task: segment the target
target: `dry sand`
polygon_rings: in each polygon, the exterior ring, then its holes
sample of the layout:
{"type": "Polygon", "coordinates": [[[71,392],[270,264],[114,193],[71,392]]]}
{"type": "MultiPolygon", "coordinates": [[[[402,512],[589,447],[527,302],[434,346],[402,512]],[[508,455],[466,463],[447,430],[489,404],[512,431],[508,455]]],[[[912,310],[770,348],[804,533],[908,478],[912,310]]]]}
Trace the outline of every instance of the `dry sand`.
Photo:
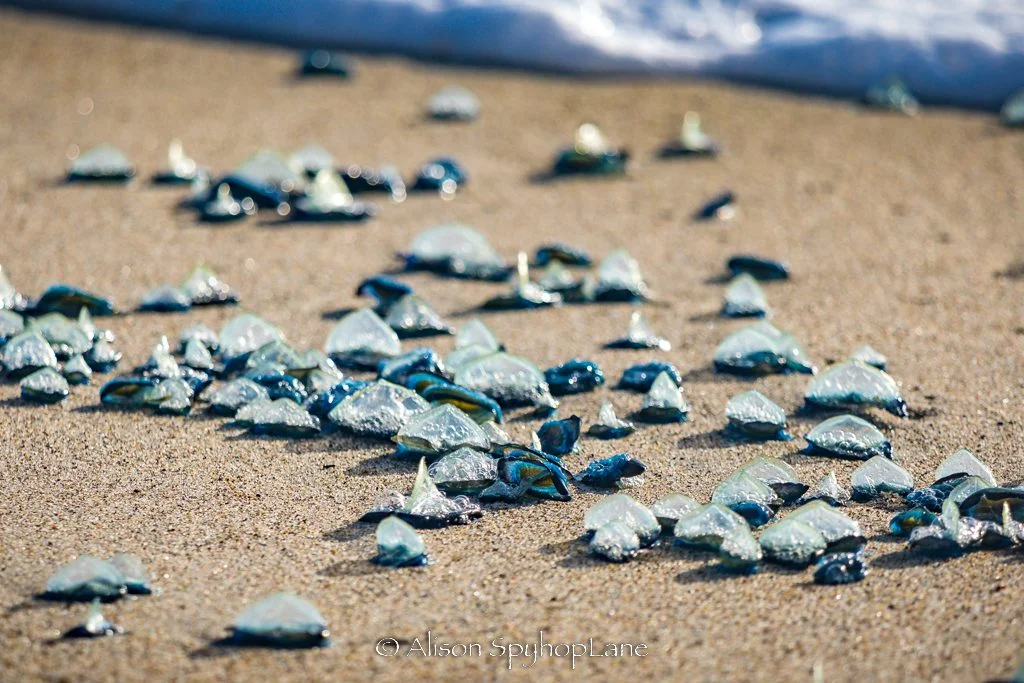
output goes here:
{"type": "MultiPolygon", "coordinates": [[[[0,14],[0,261],[21,290],[32,295],[61,280],[113,295],[127,309],[154,285],[181,280],[198,260],[210,264],[241,292],[245,307],[280,325],[297,346],[320,346],[332,324],[323,311],[358,304],[351,292],[363,276],[393,266],[392,253],[424,227],[453,218],[477,226],[508,256],[554,237],[583,245],[599,256],[624,245],[636,254],[664,305],[647,310],[654,326],[675,344],[670,354],[601,350],[625,329],[630,308],[618,305],[484,316],[508,348],[546,366],[577,356],[594,357],[613,379],[629,364],[657,356],[683,367],[692,414],[688,424],[643,429],[624,442],[585,441],[570,467],[626,449],[649,464],[650,475],[637,497],[648,504],[672,489],[706,499],[721,478],[757,455],[786,456],[809,482],[834,469],[846,483],[855,464],[795,455],[802,442],[737,445],[720,436],[726,399],[751,385],[708,370],[715,344],[741,324],[717,318],[723,287],[710,283],[733,252],[754,251],[789,259],[795,279],[767,287],[776,322],[797,334],[820,362],[839,359],[867,341],[887,354],[916,419],[877,415],[903,465],[922,483],[957,446],[973,448],[1004,481],[1023,476],[1024,282],[993,275],[1024,256],[1021,222],[1024,136],[1003,131],[990,116],[931,110],[914,119],[869,112],[841,103],[699,83],[598,83],[522,74],[436,68],[390,60],[359,60],[359,77],[347,83],[295,81],[295,54],[5,13],[0,14]],[[431,155],[450,152],[469,166],[473,182],[453,202],[415,196],[364,227],[271,227],[265,219],[225,228],[202,227],[172,208],[182,192],[137,182],[127,188],[60,185],[69,147],[111,142],[124,148],[145,175],[160,167],[171,137],[182,137],[196,159],[228,169],[261,146],[289,150],[316,140],[350,163],[393,163],[409,173],[431,155]],[[638,166],[628,180],[530,183],[579,122],[588,117],[634,151],[638,166]],[[728,151],[715,162],[665,162],[653,157],[687,109],[699,109],[728,151]],[[420,118],[425,97],[451,81],[478,92],[484,116],[469,125],[437,125],[420,118]],[[742,214],[732,223],[693,224],[688,216],[700,202],[727,187],[738,192],[742,214]]],[[[768,569],[753,578],[719,579],[708,556],[665,546],[623,567],[593,562],[578,539],[584,513],[599,495],[496,511],[470,526],[423,533],[435,563],[424,570],[375,569],[372,527],[352,523],[382,491],[410,487],[415,466],[392,459],[388,445],[341,436],[305,441],[249,439],[200,414],[182,420],[98,409],[96,386],[79,388],[63,406],[37,408],[20,403],[16,384],[0,386],[0,669],[7,680],[498,678],[507,674],[505,660],[487,656],[491,639],[616,642],[647,643],[645,659],[542,660],[516,675],[557,679],[804,680],[818,662],[826,680],[979,680],[1011,674],[1023,654],[1020,554],[983,552],[940,564],[920,563],[884,533],[894,504],[858,505],[849,509],[871,539],[872,575],[851,587],[816,587],[809,573],[768,569]],[[133,635],[101,642],[49,643],[84,612],[31,601],[53,568],[80,553],[106,555],[123,549],[138,553],[153,572],[162,595],[112,604],[107,613],[133,635]],[[276,589],[292,589],[317,603],[333,630],[334,647],[320,652],[206,652],[247,602],[276,589]],[[409,642],[431,630],[436,640],[483,643],[482,658],[377,657],[373,644],[387,635],[409,642]]],[[[144,360],[158,337],[199,321],[218,327],[237,311],[220,309],[175,316],[129,315],[110,320],[129,367],[144,360]]],[[[499,288],[417,275],[408,280],[444,313],[455,317],[499,288]]],[[[641,397],[606,390],[565,400],[560,414],[594,418],[600,402],[611,397],[623,412],[637,408],[641,397]]],[[[806,376],[764,378],[757,385],[791,411],[800,406],[806,376]]],[[[511,422],[512,435],[525,439],[536,422],[511,422]]]]}

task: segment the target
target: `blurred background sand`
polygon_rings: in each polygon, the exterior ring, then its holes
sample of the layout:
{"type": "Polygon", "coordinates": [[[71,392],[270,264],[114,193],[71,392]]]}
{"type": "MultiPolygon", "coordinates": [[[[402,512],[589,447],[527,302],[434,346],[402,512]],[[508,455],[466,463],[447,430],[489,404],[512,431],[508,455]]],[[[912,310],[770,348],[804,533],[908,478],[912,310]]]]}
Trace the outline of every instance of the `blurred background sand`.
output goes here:
{"type": "MultiPolygon", "coordinates": [[[[913,119],[865,111],[849,104],[689,81],[603,82],[361,59],[357,78],[347,82],[294,80],[294,53],[198,40],[0,12],[0,260],[14,284],[30,296],[59,280],[111,295],[126,309],[156,284],[181,281],[198,260],[209,264],[240,292],[245,307],[280,325],[294,345],[320,347],[333,323],[323,312],[358,303],[352,292],[360,278],[395,265],[393,254],[422,229],[449,219],[474,224],[508,257],[554,238],[585,246],[598,258],[620,246],[634,253],[663,304],[646,308],[653,327],[675,344],[669,354],[601,350],[628,324],[629,306],[578,307],[484,316],[509,349],[545,367],[579,355],[599,360],[613,382],[634,361],[666,357],[683,370],[692,419],[686,424],[642,429],[626,441],[584,441],[570,468],[626,449],[651,469],[637,497],[646,504],[675,489],[705,500],[722,477],[758,455],[787,456],[808,483],[834,469],[845,484],[856,464],[794,455],[801,443],[735,444],[720,436],[726,400],[751,385],[709,371],[714,345],[743,323],[717,318],[724,287],[713,282],[730,254],[749,251],[787,259],[796,277],[766,287],[776,324],[795,333],[822,365],[868,342],[886,354],[915,416],[907,421],[876,413],[902,464],[924,485],[939,462],[961,445],[973,449],[1003,481],[1024,476],[1024,281],[995,276],[1024,257],[1021,223],[1024,136],[1006,131],[990,116],[932,109],[913,119]],[[230,227],[206,228],[173,209],[182,192],[137,182],[126,188],[61,185],[69,148],[109,142],[125,149],[145,177],[163,164],[167,142],[177,136],[200,163],[227,170],[263,146],[289,151],[317,141],[346,163],[394,163],[408,175],[433,154],[452,154],[467,165],[473,180],[452,202],[415,196],[361,227],[275,227],[264,217],[230,227]],[[629,179],[530,183],[584,119],[597,121],[612,142],[630,146],[638,162],[629,179]],[[727,152],[712,162],[660,161],[654,155],[689,109],[698,110],[727,152]],[[483,100],[481,120],[465,126],[424,122],[422,104],[438,87],[457,81],[483,100]],[[738,194],[741,214],[730,223],[693,224],[688,217],[701,202],[728,187],[738,194]]],[[[756,577],[721,580],[712,556],[664,547],[622,567],[591,561],[578,537],[584,513],[600,496],[500,510],[469,526],[423,533],[435,563],[423,570],[389,571],[373,567],[373,526],[352,524],[384,490],[410,488],[415,464],[392,459],[388,445],[339,435],[304,442],[247,438],[200,413],[185,419],[101,410],[95,386],[77,389],[63,405],[39,409],[20,403],[16,384],[0,385],[0,666],[13,680],[495,678],[508,673],[499,658],[379,658],[372,646],[384,636],[489,643],[496,638],[642,642],[650,647],[644,659],[543,660],[516,676],[739,680],[808,679],[816,662],[827,680],[982,680],[1011,674],[1022,657],[1020,553],[979,553],[940,564],[922,563],[884,533],[896,506],[882,503],[849,508],[871,541],[872,574],[848,587],[815,587],[809,573],[768,568],[756,577]],[[132,636],[102,641],[47,643],[82,618],[85,610],[31,602],[54,567],[83,552],[105,556],[121,549],[141,555],[163,593],[106,609],[132,636]],[[205,652],[246,603],[279,588],[311,598],[330,622],[335,647],[316,652],[205,652]]],[[[158,338],[201,320],[216,328],[239,311],[221,308],[174,316],[129,315],[102,321],[116,331],[125,369],[142,362],[158,338]]],[[[418,274],[406,280],[454,321],[502,286],[448,281],[418,274]]],[[[592,420],[607,397],[625,414],[639,407],[641,396],[604,390],[565,400],[559,414],[592,420]]],[[[791,412],[800,405],[806,376],[768,377],[757,385],[791,412]]],[[[512,421],[508,431],[525,440],[537,421],[512,421]]],[[[801,435],[812,423],[801,417],[792,426],[801,435]]]]}

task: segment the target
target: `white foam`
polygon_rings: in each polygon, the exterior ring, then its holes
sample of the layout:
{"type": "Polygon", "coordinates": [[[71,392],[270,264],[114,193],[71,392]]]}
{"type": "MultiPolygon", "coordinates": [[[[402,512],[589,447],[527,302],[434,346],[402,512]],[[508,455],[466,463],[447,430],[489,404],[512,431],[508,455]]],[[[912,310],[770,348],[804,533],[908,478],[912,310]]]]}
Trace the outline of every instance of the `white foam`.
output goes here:
{"type": "Polygon", "coordinates": [[[840,95],[861,95],[873,81],[897,73],[922,100],[994,109],[1014,90],[1024,86],[1024,2],[1014,0],[618,0],[234,0],[42,0],[31,5],[192,31],[311,47],[317,46],[396,53],[426,58],[594,74],[697,74],[763,83],[840,95]]]}

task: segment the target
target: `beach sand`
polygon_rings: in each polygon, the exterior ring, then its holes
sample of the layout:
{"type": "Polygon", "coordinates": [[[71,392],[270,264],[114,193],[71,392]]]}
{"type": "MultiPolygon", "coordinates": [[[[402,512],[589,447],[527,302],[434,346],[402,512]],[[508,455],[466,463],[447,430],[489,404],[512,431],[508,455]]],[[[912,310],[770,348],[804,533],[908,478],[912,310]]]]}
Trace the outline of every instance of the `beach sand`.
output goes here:
{"type": "MultiPolygon", "coordinates": [[[[961,445],[976,451],[1002,481],[1024,477],[1024,281],[995,275],[1024,257],[1024,136],[1006,131],[990,116],[938,110],[907,118],[863,110],[851,104],[698,82],[604,82],[431,66],[390,59],[359,59],[359,75],[348,82],[295,80],[295,53],[0,12],[0,263],[21,291],[34,296],[52,282],[70,282],[111,296],[129,310],[150,287],[183,279],[197,261],[208,263],[241,293],[244,307],[279,325],[297,347],[320,347],[333,323],[324,312],[361,303],[352,293],[361,277],[396,266],[394,256],[423,228],[451,219],[477,226],[507,257],[557,238],[600,255],[624,246],[637,257],[660,303],[645,308],[653,326],[674,344],[671,353],[602,350],[627,327],[628,305],[577,307],[483,316],[508,349],[546,367],[579,355],[599,361],[612,381],[631,363],[658,358],[681,367],[692,412],[686,424],[643,428],[623,442],[585,439],[566,463],[575,471],[591,459],[627,450],[650,467],[636,498],[647,504],[675,489],[705,501],[720,480],[757,455],[785,456],[809,483],[833,469],[847,486],[855,463],[797,455],[802,443],[739,444],[721,436],[726,400],[755,385],[792,412],[801,404],[807,376],[771,376],[754,384],[713,374],[709,364],[717,342],[745,323],[720,319],[724,262],[734,252],[754,252],[787,259],[795,277],[766,287],[776,324],[795,333],[822,366],[869,342],[887,355],[914,414],[908,421],[873,412],[916,482],[926,485],[938,463],[961,445]],[[472,182],[451,202],[423,196],[381,207],[379,219],[358,227],[279,227],[267,216],[229,227],[204,227],[174,208],[184,191],[150,186],[144,178],[163,165],[167,142],[175,136],[200,163],[227,170],[262,146],[287,150],[318,141],[347,163],[393,163],[408,174],[433,155],[452,154],[468,166],[472,182]],[[633,152],[637,165],[625,179],[532,182],[586,118],[633,152]],[[62,185],[70,147],[116,143],[136,161],[143,178],[125,188],[62,185]],[[692,108],[727,149],[716,161],[661,161],[654,154],[692,108]],[[423,101],[447,82],[465,85],[480,95],[484,113],[474,124],[446,125],[423,121],[423,101]],[[737,193],[741,214],[731,222],[692,223],[690,215],[703,201],[728,187],[737,193]]],[[[869,538],[872,572],[866,581],[845,587],[816,587],[810,573],[769,568],[752,577],[722,579],[713,556],[664,545],[623,566],[592,561],[580,539],[584,512],[602,496],[582,491],[571,501],[492,510],[473,525],[423,533],[434,564],[424,569],[392,571],[373,566],[373,526],[353,523],[383,491],[411,487],[416,464],[395,459],[385,443],[336,435],[305,441],[250,438],[203,414],[170,418],[98,408],[98,378],[60,406],[34,407],[20,402],[16,383],[0,385],[0,669],[8,680],[165,680],[496,679],[511,673],[490,643],[589,641],[646,644],[646,657],[516,660],[512,675],[550,679],[808,680],[816,666],[826,680],[980,680],[1009,676],[1023,657],[1021,554],[984,552],[941,563],[921,562],[885,533],[895,500],[849,507],[869,538]],[[85,611],[32,600],[54,568],[82,553],[104,556],[123,550],[140,555],[162,593],[105,608],[132,635],[102,641],[50,642],[85,611]],[[280,588],[311,598],[331,624],[333,648],[298,652],[210,650],[245,604],[280,588]],[[375,643],[384,636],[425,645],[428,630],[434,642],[481,643],[481,657],[376,656],[375,643]]],[[[145,360],[156,341],[198,321],[218,327],[240,310],[223,308],[180,315],[127,315],[101,321],[116,332],[125,370],[145,360]]],[[[404,278],[455,322],[502,286],[445,280],[420,273],[404,278]]],[[[607,390],[565,399],[558,414],[594,419],[601,401],[612,400],[623,415],[639,407],[641,396],[607,390]]],[[[538,420],[512,420],[509,433],[526,440],[538,420]]],[[[792,430],[802,435],[814,421],[798,416],[792,430]]]]}

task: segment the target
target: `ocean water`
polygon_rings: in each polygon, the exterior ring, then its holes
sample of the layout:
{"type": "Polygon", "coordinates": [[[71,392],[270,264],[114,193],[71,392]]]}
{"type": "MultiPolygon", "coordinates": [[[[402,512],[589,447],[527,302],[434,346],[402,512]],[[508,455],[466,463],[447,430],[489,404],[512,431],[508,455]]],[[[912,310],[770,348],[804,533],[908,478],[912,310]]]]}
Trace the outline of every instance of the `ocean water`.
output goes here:
{"type": "Polygon", "coordinates": [[[408,55],[419,58],[598,75],[701,75],[841,96],[860,96],[872,82],[897,73],[924,102],[991,109],[999,106],[1012,91],[1024,87],[1024,0],[5,0],[12,4],[203,33],[306,47],[318,46],[408,55]]]}

